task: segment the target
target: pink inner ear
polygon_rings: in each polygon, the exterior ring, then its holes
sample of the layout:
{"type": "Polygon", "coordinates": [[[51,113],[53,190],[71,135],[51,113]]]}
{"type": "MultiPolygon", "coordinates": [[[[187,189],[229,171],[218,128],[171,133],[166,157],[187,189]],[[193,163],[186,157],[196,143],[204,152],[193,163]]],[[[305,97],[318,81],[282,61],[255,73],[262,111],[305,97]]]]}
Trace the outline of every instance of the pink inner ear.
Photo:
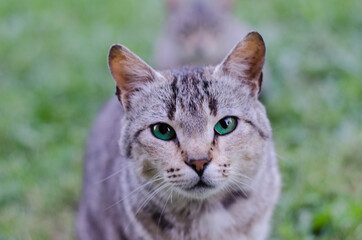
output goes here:
{"type": "Polygon", "coordinates": [[[149,66],[140,58],[125,47],[121,45],[113,45],[109,51],[108,62],[111,73],[119,89],[117,92],[117,96],[121,99],[124,105],[127,106],[128,99],[132,92],[136,89],[142,87],[146,82],[153,81],[155,77],[155,73],[153,69],[149,66]]]}
{"type": "Polygon", "coordinates": [[[223,73],[242,81],[249,85],[251,87],[253,94],[256,94],[258,89],[260,92],[261,78],[261,74],[265,58],[265,47],[264,42],[262,38],[259,34],[255,32],[251,32],[240,42],[236,45],[232,51],[227,57],[222,64],[222,69],[223,73]]]}
{"type": "Polygon", "coordinates": [[[250,33],[240,42],[239,42],[226,59],[223,64],[223,69],[225,73],[233,75],[234,77],[251,80],[258,80],[264,63],[265,55],[265,47],[262,37],[257,33],[250,33]]]}

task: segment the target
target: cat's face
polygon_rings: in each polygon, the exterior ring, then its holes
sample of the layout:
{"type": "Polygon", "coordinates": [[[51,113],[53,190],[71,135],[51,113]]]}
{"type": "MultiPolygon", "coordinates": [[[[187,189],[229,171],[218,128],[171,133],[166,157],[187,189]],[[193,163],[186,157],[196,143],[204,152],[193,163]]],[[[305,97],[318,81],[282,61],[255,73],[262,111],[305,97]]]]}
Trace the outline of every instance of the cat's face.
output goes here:
{"type": "Polygon", "coordinates": [[[159,73],[152,69],[127,49],[118,45],[112,48],[110,54],[110,66],[112,74],[121,90],[121,98],[126,111],[126,118],[123,124],[122,134],[120,144],[124,154],[134,161],[137,174],[147,180],[159,179],[158,183],[186,197],[202,199],[224,191],[247,191],[250,186],[266,151],[265,146],[271,135],[269,124],[263,107],[257,99],[257,93],[260,87],[259,79],[264,59],[265,48],[261,37],[256,33],[251,33],[243,41],[238,44],[230,55],[218,67],[200,68],[191,68],[159,73]]]}

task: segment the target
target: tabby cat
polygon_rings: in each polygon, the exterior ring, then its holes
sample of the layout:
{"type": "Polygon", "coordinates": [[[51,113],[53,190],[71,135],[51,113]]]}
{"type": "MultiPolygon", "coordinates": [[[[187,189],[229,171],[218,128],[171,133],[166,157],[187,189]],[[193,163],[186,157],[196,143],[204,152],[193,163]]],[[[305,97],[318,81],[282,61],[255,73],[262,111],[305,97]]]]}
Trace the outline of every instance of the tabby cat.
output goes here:
{"type": "Polygon", "coordinates": [[[232,14],[233,0],[166,0],[167,12],[165,22],[166,24],[163,29],[156,44],[155,53],[155,64],[158,69],[167,69],[189,65],[215,65],[219,63],[230,49],[238,43],[240,37],[246,34],[250,28],[236,19],[232,14]]]}
{"type": "Polygon", "coordinates": [[[273,145],[271,128],[264,107],[257,99],[261,86],[260,78],[265,56],[265,46],[262,37],[256,32],[251,32],[231,50],[221,63],[214,67],[191,67],[165,71],[156,71],[124,46],[116,44],[111,47],[108,60],[110,71],[116,83],[118,102],[116,98],[109,101],[102,109],[93,127],[87,143],[83,196],[78,213],[77,231],[79,240],[114,240],[121,239],[138,240],[145,239],[200,240],[266,239],[269,229],[269,223],[280,192],[280,179],[273,145]]]}

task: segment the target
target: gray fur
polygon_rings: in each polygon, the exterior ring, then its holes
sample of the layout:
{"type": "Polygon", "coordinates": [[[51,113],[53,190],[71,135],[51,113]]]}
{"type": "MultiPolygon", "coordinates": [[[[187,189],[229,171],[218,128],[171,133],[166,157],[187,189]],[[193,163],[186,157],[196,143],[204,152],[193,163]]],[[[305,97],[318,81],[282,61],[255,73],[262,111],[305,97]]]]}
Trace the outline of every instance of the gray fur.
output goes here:
{"type": "MultiPolygon", "coordinates": [[[[271,128],[264,108],[258,100],[250,83],[225,73],[223,66],[241,67],[223,62],[219,67],[193,67],[161,72],[156,72],[155,80],[139,83],[136,91],[127,97],[128,106],[125,111],[116,98],[110,100],[101,111],[92,129],[87,146],[83,196],[78,215],[77,224],[78,239],[82,240],[101,239],[107,240],[128,239],[205,239],[209,240],[256,239],[265,239],[268,233],[270,219],[280,191],[280,179],[273,145],[271,128]],[[159,122],[167,123],[176,130],[177,140],[165,141],[156,138],[151,134],[150,126],[159,122]],[[229,134],[222,136],[215,135],[214,125],[225,116],[234,116],[238,118],[238,124],[235,130],[229,134]],[[212,159],[201,178],[185,163],[187,159],[205,159],[212,159]],[[206,188],[193,188],[200,179],[212,187],[206,188]]],[[[248,80],[257,82],[257,78],[248,80]]],[[[264,60],[262,55],[260,61],[264,60]]]]}
{"type": "Polygon", "coordinates": [[[165,0],[174,6],[168,8],[167,18],[165,19],[166,24],[156,44],[155,57],[155,64],[158,69],[167,69],[189,65],[214,65],[219,63],[228,52],[250,29],[247,25],[243,24],[233,17],[232,12],[232,1],[228,0],[193,0],[189,1],[177,0],[165,0]]]}

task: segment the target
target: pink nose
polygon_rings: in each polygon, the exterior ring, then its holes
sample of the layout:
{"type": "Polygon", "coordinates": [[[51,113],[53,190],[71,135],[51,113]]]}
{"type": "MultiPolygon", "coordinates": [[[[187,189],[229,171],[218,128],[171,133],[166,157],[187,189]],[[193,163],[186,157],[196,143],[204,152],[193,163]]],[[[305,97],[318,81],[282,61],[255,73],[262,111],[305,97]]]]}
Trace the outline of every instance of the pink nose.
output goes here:
{"type": "Polygon", "coordinates": [[[206,158],[202,159],[197,159],[199,160],[192,159],[188,159],[188,160],[184,162],[189,166],[201,177],[208,164],[210,161],[210,159],[206,158]]]}

